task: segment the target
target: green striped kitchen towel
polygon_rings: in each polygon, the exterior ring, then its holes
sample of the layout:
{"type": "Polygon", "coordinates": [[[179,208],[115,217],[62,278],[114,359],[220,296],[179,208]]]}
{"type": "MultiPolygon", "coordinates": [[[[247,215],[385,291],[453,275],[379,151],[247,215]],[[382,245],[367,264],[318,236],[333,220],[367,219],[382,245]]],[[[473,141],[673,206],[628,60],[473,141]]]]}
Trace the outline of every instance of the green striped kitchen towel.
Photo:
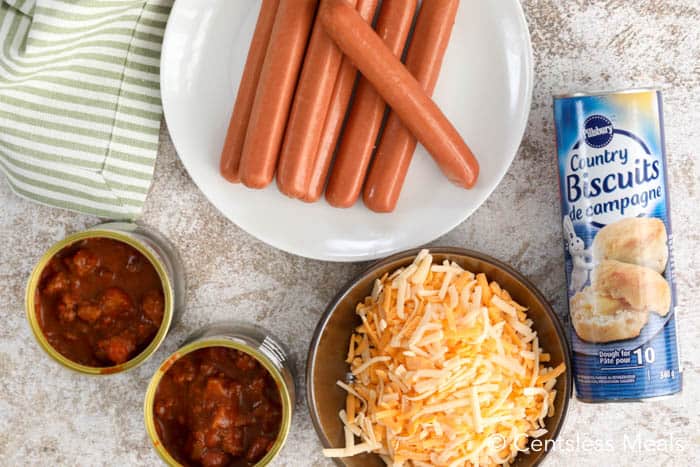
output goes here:
{"type": "Polygon", "coordinates": [[[159,130],[162,113],[159,84],[159,57],[164,30],[173,0],[0,0],[0,168],[16,193],[40,203],[116,219],[132,219],[140,214],[151,183],[157,151],[159,130]]]}

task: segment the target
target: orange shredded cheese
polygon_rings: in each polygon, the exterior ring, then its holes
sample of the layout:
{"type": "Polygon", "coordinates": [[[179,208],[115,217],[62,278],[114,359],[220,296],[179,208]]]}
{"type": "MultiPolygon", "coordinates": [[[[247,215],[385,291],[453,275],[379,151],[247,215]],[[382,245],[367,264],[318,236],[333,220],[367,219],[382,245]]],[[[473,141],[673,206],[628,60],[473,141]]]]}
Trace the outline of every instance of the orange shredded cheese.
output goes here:
{"type": "Polygon", "coordinates": [[[506,465],[512,463],[519,452],[527,448],[527,439],[545,435],[544,418],[553,415],[556,379],[567,370],[563,363],[553,368],[542,365],[552,358],[542,350],[525,308],[519,304],[496,282],[489,282],[485,274],[466,271],[454,262],[434,263],[429,251],[423,249],[412,264],[376,281],[371,295],[357,305],[356,311],[362,322],[351,338],[347,358],[353,380],[337,384],[347,392],[345,409],[340,411],[347,447],[323,450],[327,457],[346,457],[369,452],[377,454],[391,467],[506,465]]]}

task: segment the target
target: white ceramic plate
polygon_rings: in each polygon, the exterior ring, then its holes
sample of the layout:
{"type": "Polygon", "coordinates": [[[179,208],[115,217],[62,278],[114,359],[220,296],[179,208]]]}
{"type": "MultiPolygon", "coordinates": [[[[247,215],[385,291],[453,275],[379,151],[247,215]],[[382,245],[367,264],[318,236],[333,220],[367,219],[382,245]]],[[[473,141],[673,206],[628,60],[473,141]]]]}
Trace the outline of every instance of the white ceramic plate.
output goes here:
{"type": "Polygon", "coordinates": [[[161,82],[164,111],[170,133],[180,158],[193,180],[215,206],[235,224],[266,243],[291,253],[321,260],[348,261],[369,260],[426,243],[449,231],[465,219],[483,203],[505,174],[520,144],[529,112],[533,78],[531,46],[527,27],[519,0],[490,0],[462,1],[434,98],[468,143],[481,163],[480,179],[472,190],[461,189],[449,183],[423,148],[418,146],[397,209],[391,215],[370,212],[360,201],[351,209],[334,209],[324,201],[310,205],[284,197],[273,184],[262,192],[228,183],[218,173],[218,161],[261,1],[199,0],[176,0],[168,23],[162,53],[161,82]]]}

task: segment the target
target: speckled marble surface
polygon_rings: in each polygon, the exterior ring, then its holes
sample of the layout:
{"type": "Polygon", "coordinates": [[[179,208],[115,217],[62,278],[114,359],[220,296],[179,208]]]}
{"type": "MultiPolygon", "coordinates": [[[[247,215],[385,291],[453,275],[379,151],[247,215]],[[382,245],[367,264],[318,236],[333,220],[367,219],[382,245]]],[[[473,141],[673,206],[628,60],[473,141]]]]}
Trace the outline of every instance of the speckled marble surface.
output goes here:
{"type": "MultiPolygon", "coordinates": [[[[589,1],[525,0],[523,4],[533,39],[536,78],[531,115],[523,144],[509,172],[489,200],[469,219],[434,244],[465,246],[480,250],[513,264],[538,286],[558,309],[564,306],[563,254],[559,247],[560,227],[553,148],[551,94],[576,89],[612,89],[651,84],[663,88],[679,297],[680,333],[685,389],[681,396],[646,404],[592,405],[574,402],[561,436],[560,448],[549,455],[545,466],[656,465],[680,466],[700,463],[700,360],[696,350],[700,337],[700,318],[694,297],[700,294],[700,221],[696,215],[700,199],[700,164],[697,160],[700,132],[700,6],[697,0],[589,1]]],[[[222,217],[203,197],[180,164],[164,127],[155,180],[143,219],[171,238],[182,253],[188,276],[188,310],[154,358],[132,373],[108,378],[86,378],[64,370],[45,356],[33,339],[23,315],[24,284],[37,257],[53,242],[99,221],[95,218],[34,205],[13,195],[5,183],[0,183],[0,311],[4,323],[0,328],[0,465],[159,465],[159,461],[148,442],[142,423],[142,396],[155,366],[192,330],[210,322],[231,317],[259,322],[288,343],[302,371],[308,342],[319,314],[341,286],[363,268],[363,264],[334,264],[303,259],[273,249],[246,234],[222,217]]],[[[292,434],[276,466],[319,466],[332,465],[323,459],[303,401],[303,388],[296,409],[292,434]]]]}

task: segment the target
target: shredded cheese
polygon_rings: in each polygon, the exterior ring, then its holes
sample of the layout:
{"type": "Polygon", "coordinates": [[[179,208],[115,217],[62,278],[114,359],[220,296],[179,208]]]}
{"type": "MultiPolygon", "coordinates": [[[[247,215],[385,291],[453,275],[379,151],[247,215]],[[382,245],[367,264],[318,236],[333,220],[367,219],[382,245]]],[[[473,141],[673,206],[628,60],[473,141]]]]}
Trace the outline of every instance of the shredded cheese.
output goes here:
{"type": "Polygon", "coordinates": [[[544,365],[552,357],[542,351],[526,310],[495,282],[489,283],[485,275],[466,271],[454,262],[435,264],[428,250],[422,250],[412,265],[384,276],[375,282],[371,295],[357,305],[356,311],[362,322],[351,338],[347,358],[354,380],[337,384],[347,392],[345,409],[341,411],[346,447],[323,450],[327,457],[347,457],[365,453],[376,453],[391,467],[502,465],[511,464],[519,452],[527,450],[527,439],[545,435],[544,418],[553,415],[556,379],[567,370],[562,363],[553,368],[544,365]],[[498,451],[491,441],[495,435],[499,441],[498,451]]]}

